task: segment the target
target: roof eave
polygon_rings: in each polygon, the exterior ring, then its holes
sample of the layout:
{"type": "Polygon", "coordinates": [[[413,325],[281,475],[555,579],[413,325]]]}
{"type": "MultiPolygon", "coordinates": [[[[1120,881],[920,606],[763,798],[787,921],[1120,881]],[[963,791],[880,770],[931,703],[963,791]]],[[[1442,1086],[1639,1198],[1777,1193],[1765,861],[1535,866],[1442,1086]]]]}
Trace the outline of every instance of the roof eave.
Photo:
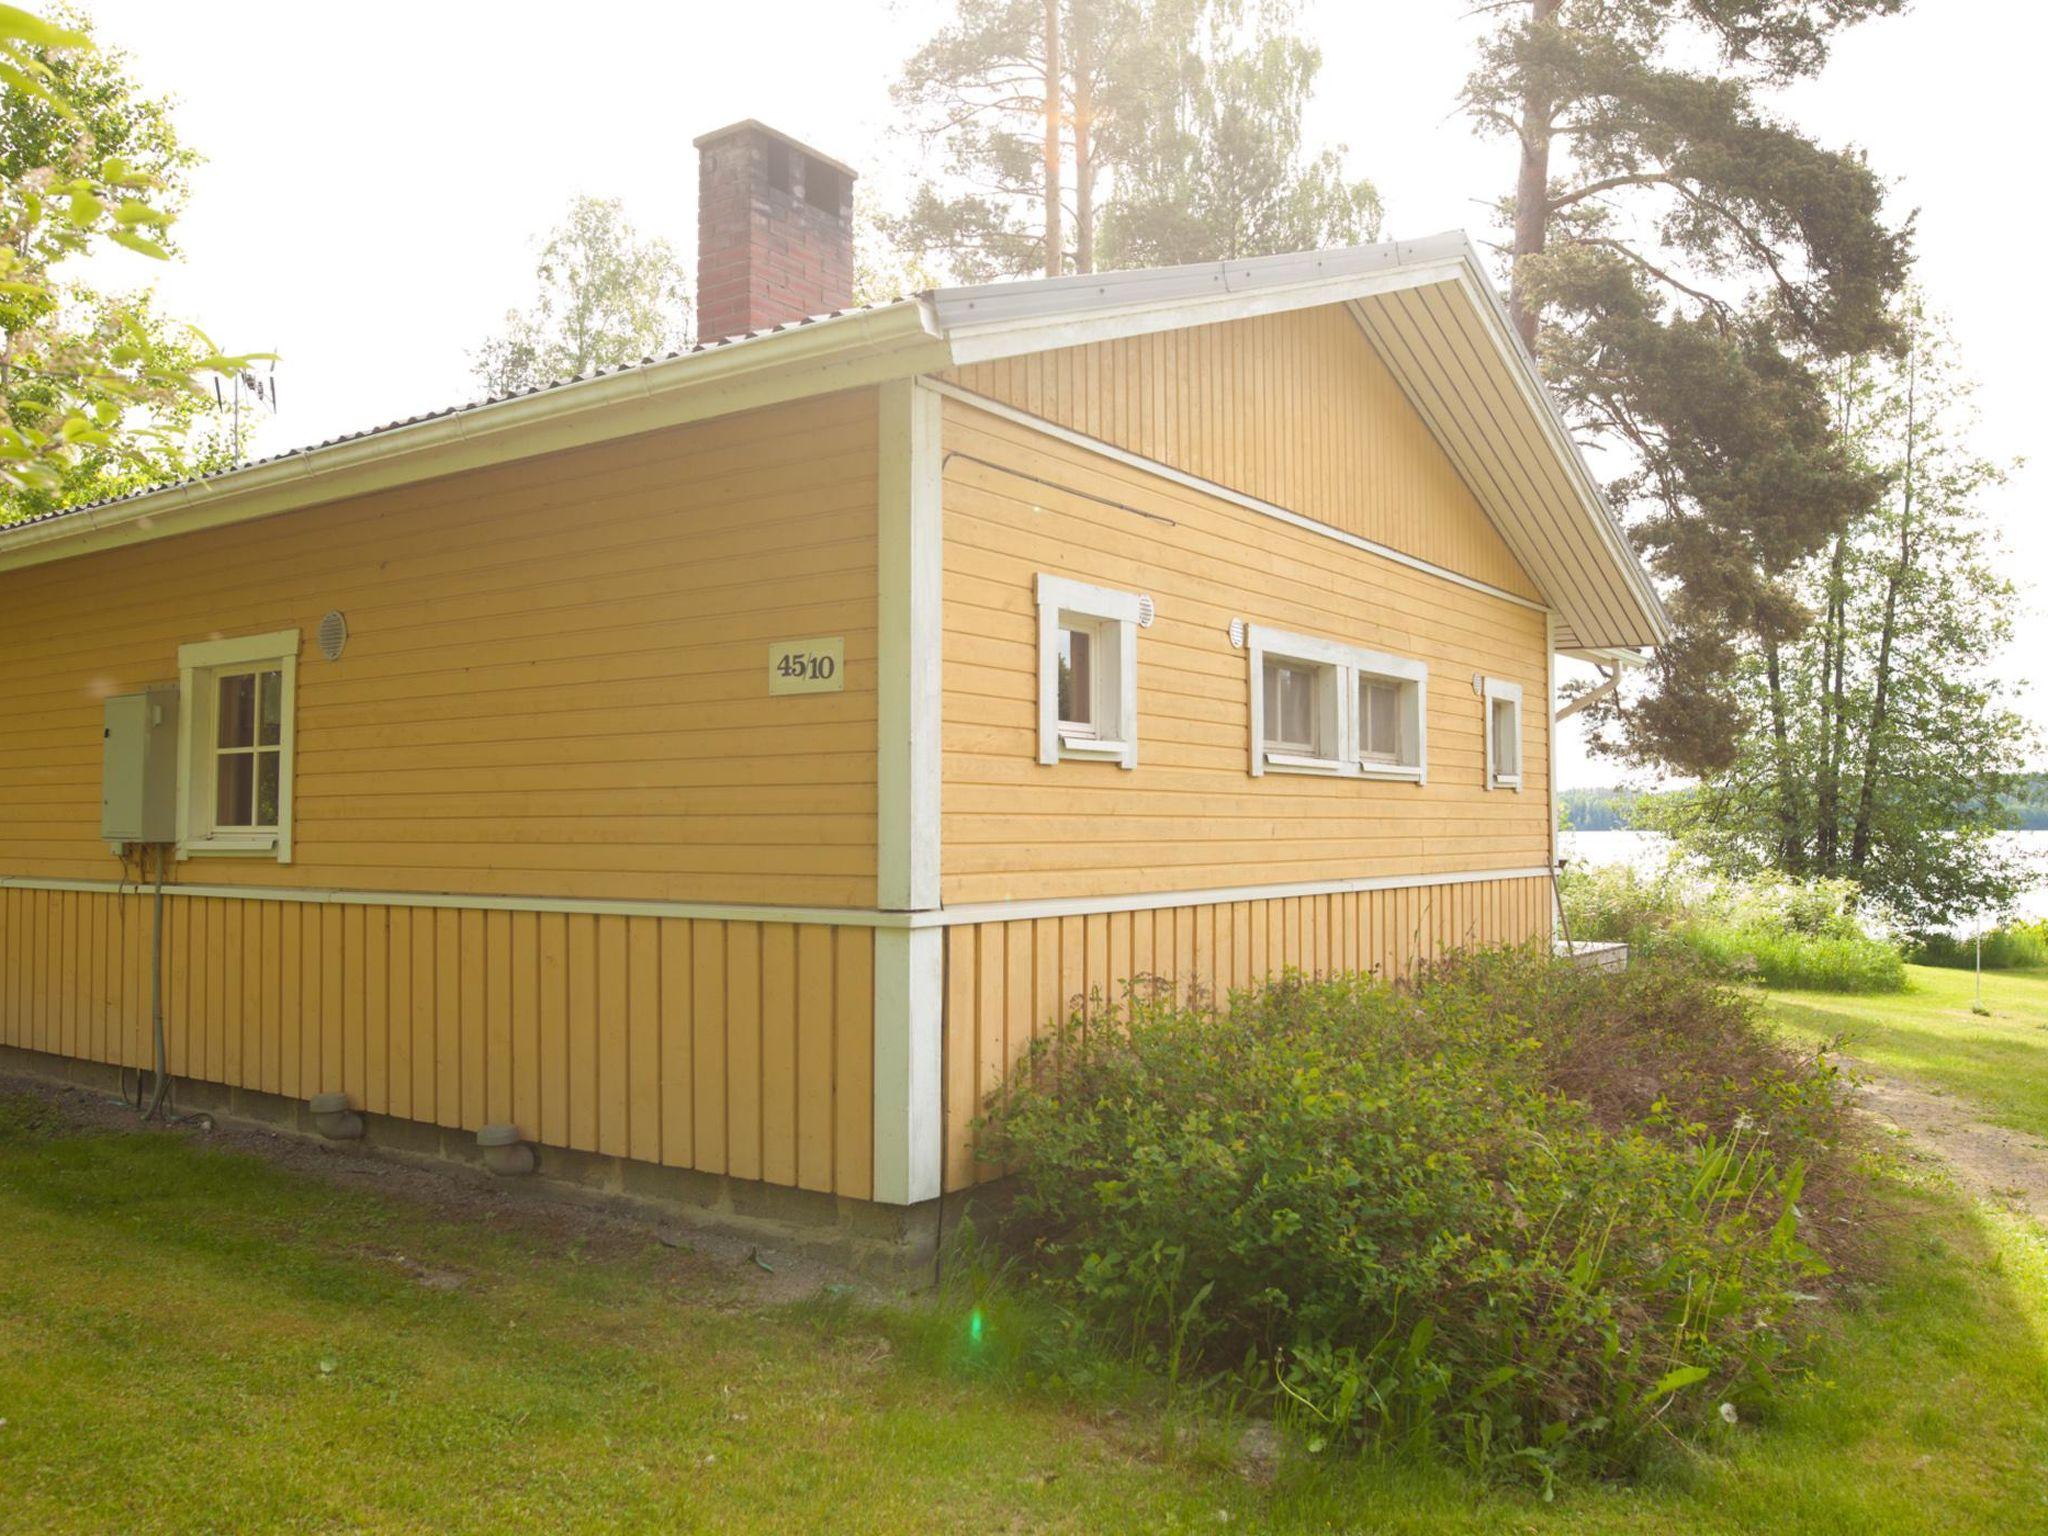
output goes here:
{"type": "Polygon", "coordinates": [[[1612,637],[1630,644],[1660,644],[1672,634],[1668,613],[1623,533],[1471,241],[1462,231],[1450,231],[1415,241],[1155,270],[937,290],[925,296],[958,364],[975,363],[1187,326],[1213,324],[1319,305],[1343,304],[1431,284],[1453,283],[1477,315],[1556,461],[1563,467],[1582,515],[1607,559],[1619,569],[1643,632],[1612,637]]]}
{"type": "Polygon", "coordinates": [[[953,361],[926,302],[914,298],[878,308],[847,312],[695,353],[473,407],[50,519],[0,531],[0,571],[36,565],[102,549],[260,518],[435,477],[629,436],[783,401],[944,369],[953,361]]]}

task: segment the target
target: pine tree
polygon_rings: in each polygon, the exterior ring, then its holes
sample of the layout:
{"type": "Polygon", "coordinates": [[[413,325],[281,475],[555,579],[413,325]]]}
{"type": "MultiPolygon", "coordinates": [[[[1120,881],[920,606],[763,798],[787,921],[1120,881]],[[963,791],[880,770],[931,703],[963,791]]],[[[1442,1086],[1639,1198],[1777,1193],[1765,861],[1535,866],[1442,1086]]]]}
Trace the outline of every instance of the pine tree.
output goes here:
{"type": "Polygon", "coordinates": [[[1901,9],[1904,0],[1518,0],[1501,6],[1464,97],[1481,131],[1514,141],[1519,156],[1513,194],[1504,203],[1515,322],[1578,424],[1617,448],[1628,466],[1610,489],[1633,514],[1632,535],[1668,589],[1678,636],[1659,652],[1649,689],[1624,709],[1609,701],[1589,711],[1604,745],[1631,758],[1698,775],[1728,765],[1750,720],[1728,681],[1744,638],[1781,646],[1796,640],[1811,617],[1790,587],[1791,572],[1876,502],[1881,487],[1831,432],[1825,374],[1829,362],[1897,344],[1889,300],[1906,278],[1911,230],[1885,224],[1882,183],[1857,154],[1825,148],[1766,108],[1766,92],[1819,71],[1840,28],[1901,9]]]}

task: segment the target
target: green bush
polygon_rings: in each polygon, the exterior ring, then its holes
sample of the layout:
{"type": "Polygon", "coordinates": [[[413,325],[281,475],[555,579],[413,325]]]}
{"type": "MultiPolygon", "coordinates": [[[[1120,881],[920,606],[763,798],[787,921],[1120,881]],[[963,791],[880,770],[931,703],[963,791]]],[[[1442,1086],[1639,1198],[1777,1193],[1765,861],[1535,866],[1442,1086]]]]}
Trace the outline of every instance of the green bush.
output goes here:
{"type": "MultiPolygon", "coordinates": [[[[2018,969],[2048,966],[2048,920],[2011,922],[1985,933],[1982,938],[1981,963],[1985,969],[2018,969]]],[[[1958,937],[1941,931],[1916,935],[1908,957],[1914,964],[1971,969],[1980,963],[1978,944],[1973,936],[1958,937]]]]}
{"type": "Polygon", "coordinates": [[[1832,1070],[1779,1049],[1748,1002],[1682,964],[1653,962],[1615,976],[1576,969],[1532,953],[1497,952],[1450,961],[1403,991],[1367,979],[1287,980],[1231,999],[1227,1013],[1137,998],[1128,1028],[1078,1020],[1030,1053],[982,1126],[989,1154],[1018,1171],[992,1230],[1026,1275],[1098,1334],[1176,1376],[1222,1370],[1267,1393],[1313,1439],[1430,1445],[1487,1468],[1617,1471],[1633,1464],[1654,1427],[1689,1421],[1770,1373],[1797,1288],[1818,1264],[1794,1230],[1806,1155],[1829,1144],[1837,1111],[1832,1070]]]}
{"type": "Polygon", "coordinates": [[[1842,880],[1797,881],[1769,872],[1738,883],[1695,872],[1675,861],[1651,872],[1619,864],[1566,871],[1561,883],[1565,919],[1574,939],[1620,940],[1643,952],[1679,950],[1692,954],[1724,976],[1757,979],[1771,986],[1856,993],[1901,991],[1907,983],[1901,946],[1863,921],[1854,883],[1842,880]]]}

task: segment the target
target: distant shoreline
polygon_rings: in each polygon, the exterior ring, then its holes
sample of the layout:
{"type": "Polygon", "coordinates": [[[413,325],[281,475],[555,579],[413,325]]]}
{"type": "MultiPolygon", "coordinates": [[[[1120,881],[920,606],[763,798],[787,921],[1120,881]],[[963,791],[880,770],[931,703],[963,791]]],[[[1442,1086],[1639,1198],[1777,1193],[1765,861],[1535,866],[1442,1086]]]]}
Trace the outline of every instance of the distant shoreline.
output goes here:
{"type": "MultiPolygon", "coordinates": [[[[1566,828],[1582,832],[1651,830],[1637,823],[1642,802],[1685,792],[1668,790],[1647,791],[1618,787],[1559,790],[1559,803],[1566,828]]],[[[2018,792],[2007,799],[2007,806],[2015,819],[2009,827],[2000,830],[2027,831],[2048,831],[2048,770],[2023,775],[2018,792]]]]}

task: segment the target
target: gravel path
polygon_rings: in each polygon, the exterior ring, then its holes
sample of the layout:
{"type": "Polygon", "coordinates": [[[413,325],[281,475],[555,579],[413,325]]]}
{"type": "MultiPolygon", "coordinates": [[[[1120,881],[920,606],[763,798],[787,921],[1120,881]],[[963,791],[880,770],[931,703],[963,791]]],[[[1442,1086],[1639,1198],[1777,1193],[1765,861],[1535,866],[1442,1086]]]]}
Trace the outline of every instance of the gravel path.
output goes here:
{"type": "Polygon", "coordinates": [[[1908,1154],[1942,1163],[1966,1192],[2024,1213],[2048,1225],[2048,1141],[1982,1120],[1966,1100],[1925,1086],[1877,1073],[1862,1063],[1844,1059],[1842,1064],[1859,1079],[1858,1097],[1863,1109],[1909,1136],[1908,1154]]]}

